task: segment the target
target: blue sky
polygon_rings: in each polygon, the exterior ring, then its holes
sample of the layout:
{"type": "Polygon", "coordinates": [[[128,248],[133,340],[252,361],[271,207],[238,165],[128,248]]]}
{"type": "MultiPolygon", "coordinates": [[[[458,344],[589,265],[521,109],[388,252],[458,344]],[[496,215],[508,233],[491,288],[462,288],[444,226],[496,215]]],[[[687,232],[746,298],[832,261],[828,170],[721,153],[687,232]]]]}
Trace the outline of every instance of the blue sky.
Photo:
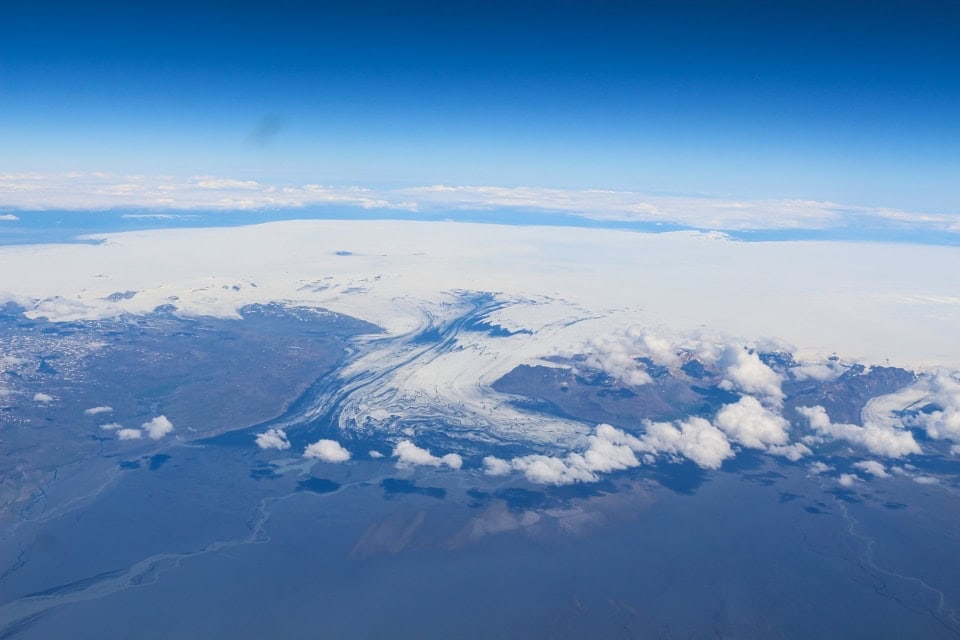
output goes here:
{"type": "Polygon", "coordinates": [[[158,176],[219,176],[277,184],[374,185],[391,188],[436,184],[608,189],[738,199],[805,199],[928,213],[955,214],[960,206],[960,2],[673,2],[656,4],[607,2],[323,2],[312,4],[279,1],[259,4],[189,2],[147,7],[140,3],[25,3],[5,8],[0,24],[0,172],[104,172],[158,176]]]}

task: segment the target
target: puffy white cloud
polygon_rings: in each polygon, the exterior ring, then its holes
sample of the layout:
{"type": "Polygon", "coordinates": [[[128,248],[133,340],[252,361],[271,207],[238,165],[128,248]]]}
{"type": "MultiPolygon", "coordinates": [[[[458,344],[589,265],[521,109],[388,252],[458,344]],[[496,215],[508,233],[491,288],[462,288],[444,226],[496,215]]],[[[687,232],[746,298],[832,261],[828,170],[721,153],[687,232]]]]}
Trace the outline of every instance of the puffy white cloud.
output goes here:
{"type": "Polygon", "coordinates": [[[813,454],[809,447],[802,443],[794,443],[789,445],[775,445],[767,448],[767,452],[773,455],[784,457],[791,461],[796,462],[804,457],[813,454]]]}
{"type": "Polygon", "coordinates": [[[84,411],[84,415],[93,416],[106,413],[111,413],[114,409],[110,406],[99,406],[95,407],[89,408],[84,411]]]}
{"type": "Polygon", "coordinates": [[[159,415],[141,425],[142,430],[152,439],[159,440],[173,430],[173,426],[170,420],[165,415],[159,415]]]}
{"type": "Polygon", "coordinates": [[[99,428],[105,431],[115,431],[123,428],[121,424],[116,422],[101,424],[99,428]]]}
{"type": "Polygon", "coordinates": [[[937,406],[936,410],[917,414],[912,420],[912,424],[923,428],[931,439],[945,439],[960,443],[960,381],[952,374],[940,371],[930,379],[919,384],[925,384],[928,388],[927,402],[937,406]]]}
{"type": "Polygon", "coordinates": [[[844,373],[848,368],[835,360],[831,360],[826,362],[813,362],[803,363],[789,369],[790,375],[796,380],[800,381],[807,380],[826,381],[835,379],[844,373]]]}
{"type": "Polygon", "coordinates": [[[375,450],[370,450],[368,453],[369,457],[373,459],[380,459],[385,457],[383,453],[379,451],[375,450]]]}
{"type": "Polygon", "coordinates": [[[808,467],[811,473],[815,475],[819,475],[833,470],[834,468],[820,461],[813,461],[808,467]]]}
{"type": "Polygon", "coordinates": [[[939,480],[935,477],[929,476],[915,476],[913,479],[915,483],[926,485],[931,485],[938,484],[939,480]]]}
{"type": "Polygon", "coordinates": [[[839,476],[838,481],[839,484],[845,487],[850,487],[854,485],[861,480],[860,478],[852,474],[844,473],[839,476]]]}
{"type": "Polygon", "coordinates": [[[643,355],[627,340],[621,335],[593,339],[587,346],[586,354],[586,362],[587,366],[600,370],[631,386],[640,386],[651,383],[652,379],[641,364],[635,360],[643,355]]]}
{"type": "Polygon", "coordinates": [[[304,452],[303,456],[307,458],[316,459],[330,463],[339,463],[347,461],[351,458],[350,452],[343,447],[339,442],[328,439],[321,439],[307,446],[304,452]]]}
{"type": "Polygon", "coordinates": [[[50,395],[45,393],[39,392],[34,394],[33,399],[36,402],[45,404],[52,402],[54,398],[50,395]]]}
{"type": "Polygon", "coordinates": [[[282,429],[276,428],[271,428],[265,432],[261,433],[256,436],[256,443],[259,448],[264,449],[271,449],[284,450],[289,449],[291,445],[286,434],[282,429]]]}
{"type": "Polygon", "coordinates": [[[0,221],[18,221],[19,217],[13,214],[0,214],[0,221]]]}
{"type": "Polygon", "coordinates": [[[648,422],[642,441],[644,449],[652,453],[667,453],[681,455],[691,460],[701,467],[711,469],[719,468],[725,459],[733,457],[734,453],[724,433],[703,418],[693,417],[676,423],[648,422]]]}
{"type": "Polygon", "coordinates": [[[123,428],[116,431],[119,440],[128,440],[139,439],[143,436],[139,429],[123,428]]]}
{"type": "Polygon", "coordinates": [[[408,465],[437,466],[445,465],[453,469],[460,469],[462,466],[462,459],[458,454],[452,453],[439,457],[432,454],[429,450],[416,446],[412,441],[406,440],[399,441],[393,451],[392,456],[398,459],[398,466],[408,465]]]}
{"type": "Polygon", "coordinates": [[[811,407],[798,407],[797,411],[808,420],[811,427],[820,434],[847,441],[862,446],[871,453],[886,457],[897,458],[912,454],[921,454],[921,449],[910,431],[868,422],[863,426],[839,423],[833,423],[823,407],[818,405],[811,407]]]}
{"type": "Polygon", "coordinates": [[[494,456],[488,456],[483,459],[484,471],[487,475],[496,476],[501,476],[508,475],[513,469],[513,468],[510,462],[494,456]]]}
{"type": "Polygon", "coordinates": [[[593,482],[597,480],[597,476],[580,465],[561,458],[542,455],[531,455],[515,458],[510,462],[513,468],[523,473],[528,480],[534,483],[561,485],[579,482],[593,482]]]}
{"type": "Polygon", "coordinates": [[[853,464],[852,466],[857,469],[876,477],[880,478],[884,478],[889,476],[883,464],[877,461],[871,460],[865,460],[853,464]]]}
{"type": "Polygon", "coordinates": [[[734,345],[729,345],[724,350],[719,362],[725,368],[725,386],[737,389],[746,393],[761,396],[772,404],[778,405],[782,402],[784,395],[781,388],[782,380],[781,376],[760,360],[756,352],[734,345]]]}
{"type": "Polygon", "coordinates": [[[587,439],[589,446],[583,452],[572,452],[562,457],[549,456],[537,454],[518,457],[508,461],[490,455],[484,459],[484,470],[487,475],[500,476],[515,471],[523,473],[528,480],[535,483],[561,485],[582,482],[596,482],[599,474],[636,467],[641,464],[635,452],[645,451],[646,447],[641,440],[607,424],[600,424],[587,439]]]}
{"type": "Polygon", "coordinates": [[[772,445],[784,446],[789,442],[788,432],[789,424],[783,417],[763,407],[757,399],[751,396],[743,396],[737,403],[725,405],[718,413],[714,422],[716,426],[727,434],[732,440],[750,448],[765,449],[772,445]]]}

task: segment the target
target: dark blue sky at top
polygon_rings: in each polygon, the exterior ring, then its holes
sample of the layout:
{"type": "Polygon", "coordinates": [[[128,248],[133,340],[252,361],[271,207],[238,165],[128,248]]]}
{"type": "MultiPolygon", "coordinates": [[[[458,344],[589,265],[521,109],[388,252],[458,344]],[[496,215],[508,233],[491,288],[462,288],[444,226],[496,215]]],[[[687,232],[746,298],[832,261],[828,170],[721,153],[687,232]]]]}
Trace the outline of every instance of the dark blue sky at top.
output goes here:
{"type": "Polygon", "coordinates": [[[198,173],[273,180],[392,184],[453,183],[617,188],[758,198],[801,197],[933,211],[957,211],[960,185],[960,2],[671,2],[662,4],[601,2],[322,2],[320,3],[6,3],[0,18],[0,171],[104,170],[191,175],[198,173]]]}

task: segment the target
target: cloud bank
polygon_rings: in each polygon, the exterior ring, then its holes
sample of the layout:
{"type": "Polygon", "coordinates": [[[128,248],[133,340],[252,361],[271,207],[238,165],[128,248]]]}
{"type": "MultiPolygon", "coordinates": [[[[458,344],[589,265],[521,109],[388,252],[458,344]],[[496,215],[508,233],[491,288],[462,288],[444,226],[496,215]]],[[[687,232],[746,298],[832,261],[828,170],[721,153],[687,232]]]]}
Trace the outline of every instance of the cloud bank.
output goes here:
{"type": "MultiPolygon", "coordinates": [[[[916,228],[950,233],[960,231],[960,213],[919,213],[890,208],[853,206],[824,201],[795,199],[741,200],[722,198],[661,196],[637,192],[596,189],[556,189],[524,186],[508,187],[485,185],[429,185],[397,189],[313,184],[273,184],[254,180],[215,176],[174,177],[72,172],[59,174],[21,173],[0,174],[0,206],[22,209],[101,209],[125,207],[144,209],[193,210],[231,210],[277,208],[296,208],[325,204],[411,211],[487,210],[501,208],[560,213],[596,221],[674,224],[705,229],[745,230],[754,229],[823,229],[852,227],[916,228]]],[[[2,214],[0,220],[16,221],[15,214],[2,214]]]]}

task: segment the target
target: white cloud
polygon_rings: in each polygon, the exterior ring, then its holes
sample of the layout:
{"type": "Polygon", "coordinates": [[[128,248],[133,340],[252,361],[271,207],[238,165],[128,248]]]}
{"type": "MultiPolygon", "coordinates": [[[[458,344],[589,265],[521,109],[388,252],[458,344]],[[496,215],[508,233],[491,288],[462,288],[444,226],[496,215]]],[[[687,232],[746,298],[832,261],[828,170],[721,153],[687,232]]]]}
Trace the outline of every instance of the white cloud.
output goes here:
{"type": "Polygon", "coordinates": [[[262,449],[271,449],[284,450],[289,449],[291,445],[286,434],[282,429],[276,428],[272,428],[264,432],[257,435],[255,440],[258,447],[262,449]]]}
{"type": "Polygon", "coordinates": [[[50,395],[45,393],[39,392],[34,394],[33,399],[35,402],[42,403],[46,404],[52,402],[54,398],[50,395]]]}
{"type": "MultiPolygon", "coordinates": [[[[34,209],[100,209],[118,207],[190,210],[248,209],[274,207],[288,208],[324,204],[416,210],[483,210],[500,207],[521,208],[529,211],[558,212],[592,220],[679,224],[704,229],[824,229],[868,224],[890,228],[921,228],[948,232],[960,229],[960,215],[919,213],[886,208],[842,205],[834,202],[795,199],[733,200],[724,198],[660,196],[636,192],[593,189],[559,189],[520,187],[434,185],[395,189],[373,189],[356,186],[340,186],[272,184],[228,177],[196,176],[186,179],[163,176],[128,176],[112,174],[75,172],[58,174],[16,173],[0,174],[0,206],[34,209]]],[[[16,220],[15,214],[2,214],[0,220],[16,220]]]]}
{"type": "Polygon", "coordinates": [[[513,469],[522,472],[529,481],[538,484],[545,484],[562,485],[580,482],[594,482],[598,479],[594,473],[577,464],[571,464],[566,460],[561,458],[542,455],[530,455],[516,458],[510,462],[513,469]]]}
{"type": "Polygon", "coordinates": [[[839,476],[838,481],[839,484],[845,487],[850,487],[854,486],[857,482],[861,481],[860,478],[852,474],[844,473],[839,476]]]}
{"type": "Polygon", "coordinates": [[[169,419],[164,415],[160,415],[141,425],[141,427],[151,439],[158,440],[165,436],[173,430],[173,426],[169,419]]]}
{"type": "Polygon", "coordinates": [[[640,438],[607,424],[599,424],[593,433],[587,437],[588,447],[582,451],[569,453],[562,457],[537,454],[518,457],[508,461],[492,456],[483,459],[486,475],[501,476],[517,470],[533,483],[560,485],[585,482],[596,482],[601,474],[638,467],[641,463],[636,454],[655,455],[661,453],[686,457],[702,467],[712,469],[718,468],[723,460],[734,455],[729,443],[721,432],[704,419],[695,417],[676,423],[646,423],[646,433],[640,438]]]}
{"type": "Polygon", "coordinates": [[[19,217],[15,215],[11,214],[0,214],[0,221],[18,221],[19,217]]]}
{"type": "Polygon", "coordinates": [[[929,476],[915,476],[913,479],[915,483],[926,485],[931,485],[938,484],[939,480],[935,477],[929,476]]]}
{"type": "Polygon", "coordinates": [[[763,407],[757,399],[751,396],[743,396],[737,403],[725,405],[718,413],[715,419],[715,425],[727,434],[732,440],[750,448],[765,449],[772,445],[781,446],[786,445],[789,440],[788,432],[789,424],[783,417],[763,407]]]}
{"type": "Polygon", "coordinates": [[[370,450],[368,453],[369,457],[373,459],[381,459],[385,457],[385,456],[382,452],[375,450],[370,450]]]}
{"type": "Polygon", "coordinates": [[[96,407],[89,408],[84,411],[84,415],[92,416],[101,414],[106,413],[111,413],[113,410],[113,408],[109,406],[98,406],[96,407]]]}
{"type": "Polygon", "coordinates": [[[917,386],[926,386],[928,393],[925,402],[937,406],[936,410],[918,413],[913,419],[911,423],[924,429],[929,437],[936,440],[944,439],[960,443],[960,382],[955,375],[941,370],[928,380],[922,381],[917,386]]]}
{"type": "Polygon", "coordinates": [[[589,446],[583,452],[572,452],[563,457],[556,457],[537,454],[518,457],[508,461],[490,455],[483,460],[486,475],[501,476],[516,470],[523,473],[528,480],[535,483],[561,485],[582,482],[596,482],[599,474],[636,467],[640,465],[635,453],[647,449],[641,440],[607,424],[600,424],[587,439],[589,446]]]}
{"type": "Polygon", "coordinates": [[[844,373],[849,368],[841,364],[837,360],[830,360],[826,362],[807,362],[791,368],[789,370],[790,375],[796,380],[801,381],[807,380],[826,381],[835,379],[844,373]]]}
{"type": "Polygon", "coordinates": [[[808,468],[813,475],[819,475],[833,470],[834,468],[820,461],[815,461],[810,464],[808,468]]]}
{"type": "Polygon", "coordinates": [[[488,456],[483,459],[484,470],[485,474],[492,476],[504,476],[510,474],[513,468],[510,462],[494,456],[488,456]]]}
{"type": "Polygon", "coordinates": [[[682,455],[704,468],[713,469],[719,468],[725,459],[733,457],[734,453],[724,433],[702,418],[692,417],[675,423],[651,422],[646,423],[646,432],[642,438],[644,450],[654,453],[665,453],[682,455]]]}
{"type": "Polygon", "coordinates": [[[860,445],[871,453],[885,457],[898,458],[906,455],[923,453],[910,431],[868,422],[863,426],[839,423],[833,423],[823,407],[818,405],[811,407],[798,407],[797,411],[808,420],[811,427],[820,434],[860,445]]]}
{"type": "Polygon", "coordinates": [[[139,429],[124,428],[116,431],[119,440],[128,440],[139,439],[143,436],[139,429]]]}
{"type": "Polygon", "coordinates": [[[428,450],[417,446],[412,442],[408,440],[403,440],[398,442],[393,451],[392,456],[398,459],[398,466],[412,466],[416,465],[427,466],[438,466],[445,465],[453,469],[460,469],[462,466],[462,458],[458,454],[452,453],[439,457],[434,455],[428,450]]]}
{"type": "Polygon", "coordinates": [[[878,478],[884,478],[889,476],[883,464],[877,461],[871,460],[865,460],[852,464],[853,467],[878,478]]]}
{"type": "Polygon", "coordinates": [[[115,431],[123,428],[120,423],[113,422],[111,423],[101,424],[99,428],[105,431],[115,431]]]}
{"type": "Polygon", "coordinates": [[[812,455],[811,449],[803,443],[795,443],[788,445],[775,445],[767,448],[767,452],[773,455],[784,457],[791,461],[795,462],[806,456],[812,455]]]}
{"type": "Polygon", "coordinates": [[[351,458],[350,452],[343,447],[339,442],[328,439],[321,439],[307,446],[303,454],[305,458],[316,459],[330,463],[339,463],[347,461],[351,458]]]}
{"type": "Polygon", "coordinates": [[[725,348],[721,357],[720,364],[725,368],[726,386],[751,394],[762,396],[771,404],[778,405],[782,402],[784,396],[781,387],[782,377],[761,361],[756,352],[734,345],[730,345],[725,348]]]}

